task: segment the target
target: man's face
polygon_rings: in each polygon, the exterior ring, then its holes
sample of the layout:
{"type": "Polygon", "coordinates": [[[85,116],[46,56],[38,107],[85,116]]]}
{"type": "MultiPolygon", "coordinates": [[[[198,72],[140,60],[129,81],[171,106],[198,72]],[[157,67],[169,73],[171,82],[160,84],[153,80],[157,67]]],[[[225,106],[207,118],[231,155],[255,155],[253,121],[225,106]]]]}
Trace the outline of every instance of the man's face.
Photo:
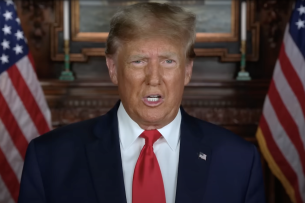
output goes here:
{"type": "Polygon", "coordinates": [[[144,129],[156,129],[161,128],[171,122],[177,114],[182,98],[184,87],[189,81],[191,77],[193,62],[186,59],[185,50],[179,41],[177,42],[160,37],[138,39],[124,44],[117,50],[116,56],[107,57],[107,64],[112,82],[118,85],[119,94],[123,105],[129,116],[144,129]]]}

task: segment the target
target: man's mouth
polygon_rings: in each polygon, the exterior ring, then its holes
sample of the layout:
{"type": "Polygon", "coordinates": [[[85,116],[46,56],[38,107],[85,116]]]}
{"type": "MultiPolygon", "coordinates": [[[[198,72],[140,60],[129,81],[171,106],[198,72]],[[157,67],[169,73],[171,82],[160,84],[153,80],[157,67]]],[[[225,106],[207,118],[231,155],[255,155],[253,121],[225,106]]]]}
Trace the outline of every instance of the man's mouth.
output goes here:
{"type": "Polygon", "coordinates": [[[142,99],[145,104],[150,107],[155,107],[161,104],[162,102],[163,104],[164,99],[161,95],[157,94],[151,94],[146,96],[142,99]]]}
{"type": "Polygon", "coordinates": [[[161,96],[159,95],[149,95],[148,97],[147,95],[147,100],[150,102],[156,102],[160,100],[161,98],[161,96]]]}

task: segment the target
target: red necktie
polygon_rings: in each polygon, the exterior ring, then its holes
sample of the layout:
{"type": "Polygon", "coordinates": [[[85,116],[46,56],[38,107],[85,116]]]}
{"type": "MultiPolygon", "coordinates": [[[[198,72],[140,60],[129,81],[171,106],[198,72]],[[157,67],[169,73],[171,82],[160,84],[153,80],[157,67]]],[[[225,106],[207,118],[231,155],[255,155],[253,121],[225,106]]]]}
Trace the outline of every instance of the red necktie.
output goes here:
{"type": "Polygon", "coordinates": [[[156,157],[153,150],[153,143],[160,138],[161,134],[156,130],[146,130],[139,136],[145,139],[145,144],[142,150],[138,159],[135,167],[133,179],[132,198],[132,203],[166,203],[165,196],[163,181],[159,165],[156,157]]]}

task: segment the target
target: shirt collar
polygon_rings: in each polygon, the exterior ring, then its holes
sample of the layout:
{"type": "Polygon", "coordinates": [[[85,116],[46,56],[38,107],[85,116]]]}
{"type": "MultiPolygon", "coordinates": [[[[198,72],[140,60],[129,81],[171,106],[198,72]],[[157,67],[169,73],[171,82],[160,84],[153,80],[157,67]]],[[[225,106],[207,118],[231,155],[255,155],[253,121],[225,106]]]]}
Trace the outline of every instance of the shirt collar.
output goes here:
{"type": "Polygon", "coordinates": [[[171,149],[171,150],[175,151],[178,145],[180,138],[180,130],[181,118],[181,114],[180,109],[179,109],[177,114],[173,121],[172,120],[169,124],[158,130],[160,132],[167,142],[171,149]]]}
{"type": "MultiPolygon", "coordinates": [[[[121,144],[124,150],[130,147],[133,143],[140,135],[144,130],[133,120],[130,117],[127,113],[122,103],[123,102],[121,102],[117,112],[119,129],[119,135],[121,144]]],[[[179,110],[176,116],[173,121],[169,123],[169,124],[158,130],[160,132],[167,142],[171,149],[171,150],[175,151],[178,145],[180,135],[181,113],[179,108],[179,110]]]]}

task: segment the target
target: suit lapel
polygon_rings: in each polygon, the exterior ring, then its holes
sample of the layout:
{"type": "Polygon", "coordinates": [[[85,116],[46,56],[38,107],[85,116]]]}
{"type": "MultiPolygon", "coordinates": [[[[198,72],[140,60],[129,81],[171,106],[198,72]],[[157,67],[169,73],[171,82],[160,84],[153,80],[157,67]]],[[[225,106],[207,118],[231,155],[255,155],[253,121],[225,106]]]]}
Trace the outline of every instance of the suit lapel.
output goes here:
{"type": "Polygon", "coordinates": [[[122,203],[126,202],[124,182],[122,168],[119,140],[118,130],[117,111],[119,105],[119,101],[116,106],[104,116],[100,120],[95,127],[94,131],[95,137],[87,144],[86,149],[89,165],[90,170],[96,193],[99,203],[106,202],[115,202],[122,203]]]}
{"type": "Polygon", "coordinates": [[[203,132],[197,119],[195,119],[186,114],[181,107],[182,118],[181,127],[180,146],[180,150],[178,172],[177,184],[176,197],[176,203],[181,203],[188,202],[197,203],[202,202],[203,197],[205,190],[208,176],[211,154],[211,147],[205,142],[203,132]],[[199,157],[200,153],[207,155],[205,160],[199,157]]]}

